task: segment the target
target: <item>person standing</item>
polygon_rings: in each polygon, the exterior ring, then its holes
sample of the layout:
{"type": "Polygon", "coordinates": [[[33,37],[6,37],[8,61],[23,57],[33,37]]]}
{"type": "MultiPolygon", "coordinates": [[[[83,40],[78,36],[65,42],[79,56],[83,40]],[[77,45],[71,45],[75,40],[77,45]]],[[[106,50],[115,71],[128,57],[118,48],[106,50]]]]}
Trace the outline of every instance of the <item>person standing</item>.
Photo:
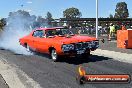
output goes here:
{"type": "Polygon", "coordinates": [[[115,28],[115,24],[114,26],[111,22],[109,29],[110,28],[109,36],[109,40],[111,40],[112,36],[115,35],[116,29],[115,28]]]}

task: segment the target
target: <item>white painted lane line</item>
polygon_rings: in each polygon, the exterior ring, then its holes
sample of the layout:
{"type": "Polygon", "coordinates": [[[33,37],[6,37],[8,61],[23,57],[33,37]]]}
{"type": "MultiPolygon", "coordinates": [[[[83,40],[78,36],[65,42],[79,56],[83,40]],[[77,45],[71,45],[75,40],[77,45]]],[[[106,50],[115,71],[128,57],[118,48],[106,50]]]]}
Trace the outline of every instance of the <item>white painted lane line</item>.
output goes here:
{"type": "Polygon", "coordinates": [[[18,66],[14,66],[16,67],[10,65],[5,62],[7,61],[3,61],[3,58],[0,58],[0,73],[6,82],[8,84],[9,88],[43,88],[41,86],[26,74],[18,68],[15,68],[18,66]],[[19,77],[20,74],[22,78],[19,77]],[[26,80],[21,80],[24,79],[26,80]],[[19,72],[19,76],[18,74],[19,72]]]}
{"type": "Polygon", "coordinates": [[[108,57],[112,58],[119,61],[128,63],[132,63],[132,54],[123,53],[119,52],[112,51],[106,50],[98,49],[96,50],[91,52],[91,54],[96,55],[108,57]]]}

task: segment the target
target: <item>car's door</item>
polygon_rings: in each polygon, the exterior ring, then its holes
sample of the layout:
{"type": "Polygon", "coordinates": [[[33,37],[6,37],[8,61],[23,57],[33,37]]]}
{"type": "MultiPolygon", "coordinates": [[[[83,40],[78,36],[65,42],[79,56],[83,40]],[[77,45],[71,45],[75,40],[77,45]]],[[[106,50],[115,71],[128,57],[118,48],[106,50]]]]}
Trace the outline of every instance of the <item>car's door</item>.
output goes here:
{"type": "Polygon", "coordinates": [[[37,31],[34,31],[32,35],[31,48],[35,51],[37,51],[37,43],[39,40],[39,30],[35,30],[37,31]]]}
{"type": "Polygon", "coordinates": [[[36,48],[36,51],[43,53],[47,53],[48,49],[48,42],[46,37],[45,36],[45,31],[43,30],[38,30],[37,36],[34,38],[34,44],[36,48]]]}

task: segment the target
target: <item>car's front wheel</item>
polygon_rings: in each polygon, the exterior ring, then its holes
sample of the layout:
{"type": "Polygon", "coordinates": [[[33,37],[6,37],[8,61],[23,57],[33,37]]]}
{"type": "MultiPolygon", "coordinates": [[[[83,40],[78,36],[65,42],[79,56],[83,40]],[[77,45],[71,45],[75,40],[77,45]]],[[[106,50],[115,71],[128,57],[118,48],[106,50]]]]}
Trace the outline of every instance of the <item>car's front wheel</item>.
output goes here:
{"type": "Polygon", "coordinates": [[[51,58],[54,62],[58,61],[59,57],[55,49],[52,49],[51,52],[51,58]]]}
{"type": "Polygon", "coordinates": [[[88,59],[90,55],[90,51],[89,51],[86,53],[82,54],[82,57],[87,60],[88,59]]]}

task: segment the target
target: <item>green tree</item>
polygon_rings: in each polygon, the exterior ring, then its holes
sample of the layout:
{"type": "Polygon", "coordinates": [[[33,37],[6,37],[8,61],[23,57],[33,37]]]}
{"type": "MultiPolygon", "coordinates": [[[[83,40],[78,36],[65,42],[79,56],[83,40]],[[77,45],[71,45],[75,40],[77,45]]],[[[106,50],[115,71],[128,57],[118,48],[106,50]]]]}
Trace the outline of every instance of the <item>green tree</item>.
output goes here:
{"type": "Polygon", "coordinates": [[[30,13],[26,11],[22,10],[17,10],[19,11],[11,12],[10,11],[8,18],[6,19],[11,21],[8,21],[8,26],[12,25],[12,22],[14,24],[18,24],[19,21],[24,27],[25,27],[29,29],[30,28],[35,29],[33,28],[44,27],[48,25],[47,22],[48,21],[44,18],[40,16],[30,15],[30,13]]]}
{"type": "Polygon", "coordinates": [[[30,18],[30,16],[29,12],[23,10],[19,10],[15,12],[9,12],[9,17],[19,17],[30,18]]]}
{"type": "Polygon", "coordinates": [[[0,31],[3,30],[3,29],[6,24],[6,18],[2,18],[1,20],[0,18],[0,31]]]}
{"type": "Polygon", "coordinates": [[[81,16],[81,11],[80,13],[79,9],[72,7],[73,8],[69,8],[64,11],[63,12],[63,17],[68,18],[80,18],[81,16]]]}
{"type": "Polygon", "coordinates": [[[48,23],[47,25],[47,20],[41,16],[38,16],[37,18],[37,22],[35,23],[37,27],[49,27],[48,23]]]}
{"type": "Polygon", "coordinates": [[[115,11],[115,16],[113,17],[118,18],[125,18],[129,17],[129,13],[127,8],[127,4],[124,2],[121,2],[117,3],[115,11]]]}
{"type": "Polygon", "coordinates": [[[51,20],[53,20],[52,15],[50,12],[47,12],[47,14],[46,19],[51,20]]]}
{"type": "Polygon", "coordinates": [[[114,18],[112,14],[111,15],[110,13],[109,18],[114,18]]]}
{"type": "Polygon", "coordinates": [[[51,25],[51,21],[53,21],[52,14],[49,12],[47,12],[46,20],[47,19],[49,25],[51,25]]]}
{"type": "MultiPolygon", "coordinates": [[[[71,18],[69,19],[74,18],[80,18],[82,15],[78,8],[71,7],[73,8],[68,8],[64,11],[63,12],[63,17],[66,18],[71,18]]],[[[74,27],[79,25],[78,22],[74,22],[76,21],[72,22],[74,21],[69,21],[67,22],[67,26],[71,27],[70,26],[74,27]]]]}

